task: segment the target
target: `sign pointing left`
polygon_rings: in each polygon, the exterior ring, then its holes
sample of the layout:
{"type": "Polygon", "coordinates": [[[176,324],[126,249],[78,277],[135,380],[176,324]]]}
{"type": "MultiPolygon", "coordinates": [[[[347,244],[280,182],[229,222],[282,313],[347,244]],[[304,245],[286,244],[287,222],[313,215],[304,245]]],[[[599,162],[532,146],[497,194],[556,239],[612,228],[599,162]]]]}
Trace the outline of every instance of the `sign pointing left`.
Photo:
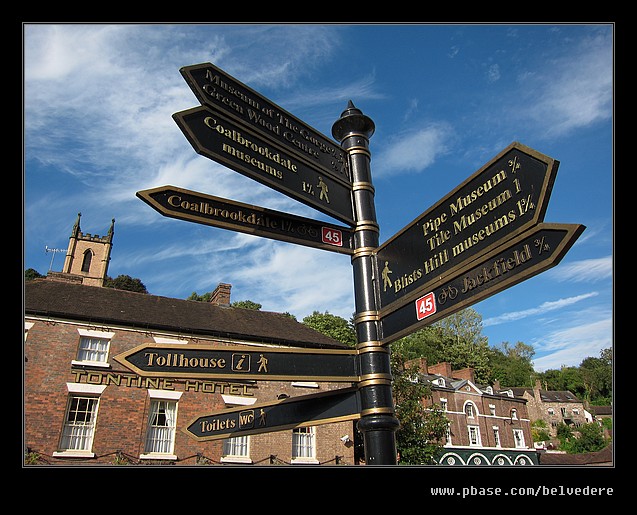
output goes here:
{"type": "Polygon", "coordinates": [[[136,195],[163,215],[174,218],[241,232],[340,253],[353,255],[353,233],[348,227],[335,225],[260,207],[241,203],[172,186],[164,186],[146,190],[138,191],[136,195]]]}
{"type": "Polygon", "coordinates": [[[250,129],[239,124],[230,118],[215,112],[204,106],[200,106],[173,114],[173,118],[197,153],[208,158],[335,218],[351,225],[355,225],[352,197],[352,184],[324,173],[317,167],[311,165],[250,129]]]}
{"type": "Polygon", "coordinates": [[[288,380],[352,382],[359,381],[360,377],[357,351],[346,349],[308,349],[250,346],[225,346],[165,344],[144,344],[113,357],[118,362],[142,376],[161,377],[168,375],[179,378],[288,380]]]}
{"type": "Polygon", "coordinates": [[[288,398],[278,401],[253,405],[249,407],[243,406],[224,409],[191,420],[183,431],[198,441],[205,441],[288,429],[310,425],[318,425],[342,421],[359,419],[361,410],[360,394],[357,387],[352,387],[303,396],[288,398]]]}

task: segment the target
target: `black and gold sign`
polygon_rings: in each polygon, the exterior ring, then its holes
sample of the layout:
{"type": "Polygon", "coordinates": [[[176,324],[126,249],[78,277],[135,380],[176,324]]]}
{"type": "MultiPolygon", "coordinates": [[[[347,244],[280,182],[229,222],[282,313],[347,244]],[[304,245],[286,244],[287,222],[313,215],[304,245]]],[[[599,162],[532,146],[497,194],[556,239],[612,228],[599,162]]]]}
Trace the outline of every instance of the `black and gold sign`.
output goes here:
{"type": "Polygon", "coordinates": [[[542,221],[557,172],[559,162],[515,141],[459,186],[378,248],[376,258],[378,270],[381,308],[386,308],[395,302],[402,304],[403,297],[436,281],[442,276],[459,269],[512,238],[542,221]]]}
{"type": "Polygon", "coordinates": [[[420,328],[431,324],[456,312],[557,265],[585,229],[584,225],[574,224],[546,224],[542,223],[499,247],[482,258],[473,262],[461,271],[447,274],[430,288],[418,290],[402,298],[401,302],[392,305],[380,313],[380,320],[383,338],[381,343],[388,344],[420,328]]]}
{"type": "Polygon", "coordinates": [[[265,138],[277,144],[332,178],[351,182],[347,172],[345,152],[339,145],[321,133],[217,67],[210,63],[203,63],[180,68],[180,72],[199,101],[215,110],[224,114],[257,132],[265,138]]]}
{"type": "Polygon", "coordinates": [[[355,382],[359,380],[360,376],[356,350],[338,349],[300,349],[242,346],[213,347],[208,345],[174,344],[149,344],[141,345],[114,357],[118,362],[142,376],[158,377],[167,376],[180,378],[253,379],[269,380],[355,382]]]}
{"type": "Polygon", "coordinates": [[[198,441],[206,441],[253,434],[283,430],[310,425],[318,425],[342,421],[359,419],[361,410],[360,395],[357,388],[353,387],[286,399],[269,403],[256,404],[249,407],[243,406],[224,409],[191,420],[183,431],[198,441]]]}
{"type": "Polygon", "coordinates": [[[355,225],[351,193],[351,183],[324,173],[318,167],[298,158],[296,154],[292,153],[248,128],[204,106],[201,106],[173,114],[173,118],[195,150],[198,153],[337,219],[351,225],[355,225]]]}
{"type": "Polygon", "coordinates": [[[269,238],[351,255],[353,254],[353,233],[348,227],[335,225],[281,212],[170,186],[164,186],[137,192],[137,196],[165,216],[269,238]]]}

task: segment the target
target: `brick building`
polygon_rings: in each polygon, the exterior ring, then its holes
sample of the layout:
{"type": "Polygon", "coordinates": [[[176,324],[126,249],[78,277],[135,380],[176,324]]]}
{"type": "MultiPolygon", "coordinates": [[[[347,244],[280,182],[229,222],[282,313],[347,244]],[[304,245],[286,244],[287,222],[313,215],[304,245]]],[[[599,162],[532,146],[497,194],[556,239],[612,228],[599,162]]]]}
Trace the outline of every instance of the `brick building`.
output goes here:
{"type": "Polygon", "coordinates": [[[575,429],[578,427],[591,421],[587,419],[587,412],[582,401],[569,391],[557,391],[542,389],[540,380],[537,379],[534,388],[512,388],[516,396],[526,399],[528,407],[529,415],[532,421],[540,419],[545,421],[552,437],[556,437],[557,433],[557,427],[563,423],[575,429]]]}
{"type": "Polygon", "coordinates": [[[500,389],[496,386],[481,386],[476,384],[473,369],[452,370],[451,364],[444,362],[429,366],[423,357],[408,363],[416,363],[423,379],[431,386],[432,398],[424,400],[427,406],[435,404],[441,407],[450,423],[442,454],[438,461],[442,465],[452,466],[463,465],[483,466],[496,465],[538,465],[538,457],[533,445],[526,399],[516,397],[511,389],[500,389]]]}
{"type": "Polygon", "coordinates": [[[264,379],[246,379],[239,374],[216,379],[212,376],[192,376],[166,368],[149,376],[140,374],[119,357],[142,345],[169,350],[175,354],[197,349],[265,349],[295,349],[300,352],[345,351],[346,346],[282,314],[230,307],[230,285],[220,284],[210,303],[169,298],[103,287],[112,241],[112,228],[105,238],[80,234],[79,215],[70,240],[64,271],[24,283],[23,443],[25,448],[25,464],[77,466],[123,464],[164,465],[325,465],[354,464],[355,418],[342,416],[313,425],[313,421],[264,433],[200,440],[186,430],[188,424],[199,417],[233,407],[245,407],[246,411],[263,403],[286,403],[286,399],[351,387],[351,383],[332,378],[264,379]]]}

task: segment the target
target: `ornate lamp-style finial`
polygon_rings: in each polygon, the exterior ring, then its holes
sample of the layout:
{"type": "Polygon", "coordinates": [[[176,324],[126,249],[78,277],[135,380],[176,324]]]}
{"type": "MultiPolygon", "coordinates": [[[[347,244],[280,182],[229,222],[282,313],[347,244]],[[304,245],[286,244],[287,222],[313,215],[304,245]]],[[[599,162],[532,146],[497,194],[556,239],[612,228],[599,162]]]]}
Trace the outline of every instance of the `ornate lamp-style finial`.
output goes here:
{"type": "Polygon", "coordinates": [[[350,135],[355,134],[359,134],[364,136],[368,139],[372,136],[375,130],[375,124],[370,118],[363,114],[361,110],[355,107],[352,101],[349,99],[347,108],[342,113],[340,119],[335,122],[332,128],[332,134],[335,139],[341,142],[350,135]]]}

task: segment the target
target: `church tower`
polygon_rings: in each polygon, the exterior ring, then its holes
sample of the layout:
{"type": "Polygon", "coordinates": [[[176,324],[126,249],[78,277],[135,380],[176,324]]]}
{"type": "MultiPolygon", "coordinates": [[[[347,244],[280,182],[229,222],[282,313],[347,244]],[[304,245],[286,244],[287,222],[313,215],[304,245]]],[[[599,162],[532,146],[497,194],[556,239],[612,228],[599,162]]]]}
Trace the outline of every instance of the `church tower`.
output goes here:
{"type": "Polygon", "coordinates": [[[111,251],[115,219],[112,220],[106,236],[93,235],[89,233],[83,234],[80,227],[81,213],[78,213],[77,219],[72,230],[62,272],[66,278],[92,286],[103,286],[107,274],[111,251]]]}

